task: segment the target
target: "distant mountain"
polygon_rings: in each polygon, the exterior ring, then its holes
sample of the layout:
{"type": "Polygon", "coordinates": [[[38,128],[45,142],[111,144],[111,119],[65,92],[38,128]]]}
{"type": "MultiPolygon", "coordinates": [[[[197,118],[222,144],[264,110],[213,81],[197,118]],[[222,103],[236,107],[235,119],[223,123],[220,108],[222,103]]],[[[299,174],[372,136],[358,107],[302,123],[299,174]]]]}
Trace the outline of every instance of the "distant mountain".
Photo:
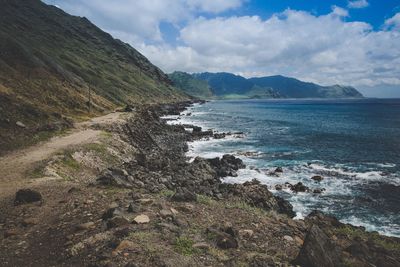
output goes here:
{"type": "Polygon", "coordinates": [[[32,142],[45,129],[57,128],[65,122],[67,117],[75,119],[88,116],[89,87],[91,91],[91,115],[97,114],[128,103],[165,102],[187,99],[187,95],[174,88],[168,76],[135,49],[101,30],[85,18],[72,16],[53,6],[49,6],[39,0],[0,0],[0,104],[0,150],[6,150],[24,142],[32,142]],[[18,120],[24,124],[25,128],[17,125],[18,120]]]}
{"type": "MultiPolygon", "coordinates": [[[[207,86],[199,81],[206,82],[212,93],[213,98],[224,99],[237,99],[260,98],[357,98],[364,97],[355,88],[348,86],[342,86],[338,85],[330,86],[321,86],[313,83],[305,82],[292,78],[281,76],[273,76],[247,79],[243,77],[229,73],[207,73],[185,74],[185,80],[187,84],[190,80],[190,85],[201,84],[203,89],[207,86]]],[[[193,94],[200,91],[195,85],[190,87],[170,75],[170,77],[178,88],[183,89],[187,93],[199,97],[210,98],[209,94],[193,94]]]]}
{"type": "Polygon", "coordinates": [[[257,78],[253,78],[249,79],[249,81],[261,87],[268,87],[272,88],[279,93],[282,97],[291,98],[357,98],[364,97],[355,88],[348,86],[342,86],[338,85],[330,86],[321,86],[313,83],[305,82],[292,78],[282,76],[278,75],[279,76],[273,76],[257,78]]]}
{"type": "Polygon", "coordinates": [[[213,94],[209,85],[207,81],[202,80],[193,78],[194,77],[190,74],[183,72],[179,72],[177,71],[169,75],[169,78],[172,80],[174,85],[179,89],[186,93],[195,97],[202,98],[210,98],[214,95],[213,94]]]}

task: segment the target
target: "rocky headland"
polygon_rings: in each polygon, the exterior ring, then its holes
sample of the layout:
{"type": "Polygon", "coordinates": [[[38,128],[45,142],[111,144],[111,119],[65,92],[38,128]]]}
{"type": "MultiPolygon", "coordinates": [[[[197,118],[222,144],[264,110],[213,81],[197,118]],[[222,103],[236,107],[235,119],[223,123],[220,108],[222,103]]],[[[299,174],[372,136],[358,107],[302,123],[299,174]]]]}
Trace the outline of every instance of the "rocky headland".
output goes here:
{"type": "MultiPolygon", "coordinates": [[[[169,125],[162,117],[168,115],[178,115],[194,102],[184,102],[177,104],[142,106],[128,109],[117,123],[95,124],[90,127],[102,131],[102,138],[93,143],[71,148],[40,163],[30,173],[40,176],[53,176],[49,183],[23,188],[14,195],[5,196],[1,201],[0,228],[0,260],[4,266],[223,266],[400,266],[400,239],[380,235],[375,232],[368,232],[363,228],[341,223],[335,218],[315,210],[303,220],[294,220],[293,207],[289,202],[271,193],[266,186],[255,180],[240,184],[225,184],[220,179],[227,176],[236,176],[239,169],[246,167],[241,160],[233,155],[225,155],[220,158],[207,159],[198,157],[189,162],[186,156],[189,141],[205,138],[223,138],[231,133],[216,133],[191,125],[169,125]]],[[[300,184],[288,185],[295,192],[311,191],[300,184]]],[[[278,173],[284,171],[278,168],[273,172],[278,173]]],[[[323,177],[315,177],[316,182],[323,177]]]]}

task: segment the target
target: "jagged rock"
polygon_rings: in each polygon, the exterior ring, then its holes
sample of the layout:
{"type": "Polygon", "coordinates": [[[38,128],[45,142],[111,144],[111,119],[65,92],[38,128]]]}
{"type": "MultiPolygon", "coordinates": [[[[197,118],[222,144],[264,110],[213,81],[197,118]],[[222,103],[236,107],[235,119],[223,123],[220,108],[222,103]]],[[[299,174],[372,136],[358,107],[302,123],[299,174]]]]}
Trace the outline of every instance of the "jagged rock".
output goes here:
{"type": "Polygon", "coordinates": [[[242,160],[233,156],[234,155],[226,154],[221,158],[217,157],[212,159],[208,159],[208,161],[213,169],[216,171],[218,177],[235,176],[237,176],[236,171],[238,170],[246,167],[242,160]]]}
{"type": "Polygon", "coordinates": [[[310,189],[301,182],[296,183],[298,184],[292,185],[291,184],[290,188],[293,192],[297,193],[299,192],[303,192],[310,191],[308,190],[310,189]]]}
{"type": "Polygon", "coordinates": [[[275,184],[275,189],[279,191],[283,189],[283,186],[279,184],[277,184],[276,186],[275,184]]]}
{"type": "Polygon", "coordinates": [[[238,248],[238,242],[236,238],[236,234],[232,227],[220,228],[213,227],[209,227],[208,229],[207,227],[207,233],[214,238],[215,241],[217,246],[222,249],[238,248]]]}
{"type": "Polygon", "coordinates": [[[163,218],[170,218],[174,217],[173,212],[167,209],[162,209],[160,212],[160,216],[163,218]]]}
{"type": "Polygon", "coordinates": [[[127,175],[126,170],[114,168],[110,168],[106,170],[97,178],[97,183],[101,185],[112,186],[128,188],[132,188],[134,183],[134,181],[131,176],[127,175]]]}
{"type": "Polygon", "coordinates": [[[278,167],[273,171],[276,173],[283,173],[283,168],[282,167],[278,167]]]}
{"type": "Polygon", "coordinates": [[[178,188],[176,193],[172,196],[171,200],[179,202],[187,202],[196,201],[197,199],[197,195],[194,193],[185,188],[178,188]]]}
{"type": "Polygon", "coordinates": [[[29,189],[22,189],[17,192],[15,197],[14,204],[17,205],[42,201],[42,195],[37,191],[29,189]]]}
{"type": "Polygon", "coordinates": [[[140,205],[131,203],[132,204],[129,204],[127,211],[131,213],[135,213],[140,212],[141,208],[140,209],[140,205]]]}
{"type": "Polygon", "coordinates": [[[316,188],[318,189],[314,189],[313,192],[315,194],[321,194],[323,191],[323,189],[322,189],[316,188]]]}
{"type": "Polygon", "coordinates": [[[295,217],[291,204],[285,200],[279,197],[276,197],[269,191],[267,186],[260,183],[258,180],[254,179],[254,180],[240,184],[221,184],[220,188],[227,196],[232,195],[239,198],[243,200],[247,203],[253,206],[261,208],[268,211],[273,210],[286,214],[291,217],[295,217]]]}
{"type": "Polygon", "coordinates": [[[312,225],[306,236],[304,243],[297,257],[293,263],[301,266],[316,267],[324,266],[329,267],[338,267],[345,266],[341,260],[341,254],[338,248],[320,228],[316,225],[312,225]]]}
{"type": "Polygon", "coordinates": [[[222,139],[226,137],[226,134],[224,133],[214,133],[214,139],[222,139]]]}
{"type": "Polygon", "coordinates": [[[292,204],[288,201],[279,196],[275,196],[275,198],[278,204],[278,212],[283,214],[287,214],[290,218],[292,218],[296,216],[296,214],[293,210],[293,208],[292,204]]]}
{"type": "Polygon", "coordinates": [[[323,176],[317,175],[310,178],[313,180],[319,182],[323,180],[325,178],[321,177],[323,176]]]}

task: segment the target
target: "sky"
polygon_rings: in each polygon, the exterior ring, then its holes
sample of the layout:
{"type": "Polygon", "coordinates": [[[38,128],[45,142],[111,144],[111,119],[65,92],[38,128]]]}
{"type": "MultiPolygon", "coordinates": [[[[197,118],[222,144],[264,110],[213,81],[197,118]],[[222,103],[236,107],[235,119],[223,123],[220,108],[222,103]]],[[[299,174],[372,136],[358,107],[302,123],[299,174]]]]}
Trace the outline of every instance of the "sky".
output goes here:
{"type": "Polygon", "coordinates": [[[335,1],[321,0],[112,0],[43,0],[47,3],[54,5],[73,15],[84,16],[105,31],[134,47],[167,73],[175,71],[198,72],[230,72],[247,77],[282,75],[325,85],[341,84],[354,86],[367,96],[374,97],[400,97],[400,0],[339,0],[335,1]]]}

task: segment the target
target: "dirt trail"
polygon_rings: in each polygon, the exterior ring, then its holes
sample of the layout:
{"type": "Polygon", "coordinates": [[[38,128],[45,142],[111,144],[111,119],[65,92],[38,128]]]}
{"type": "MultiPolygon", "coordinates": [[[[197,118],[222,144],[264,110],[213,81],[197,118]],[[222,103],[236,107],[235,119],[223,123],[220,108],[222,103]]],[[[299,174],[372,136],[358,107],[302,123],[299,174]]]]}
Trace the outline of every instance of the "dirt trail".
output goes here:
{"type": "Polygon", "coordinates": [[[91,129],[92,126],[100,124],[109,124],[122,122],[121,113],[116,112],[103,116],[94,118],[85,122],[75,124],[73,129],[68,132],[67,135],[59,136],[54,137],[47,141],[39,143],[33,146],[19,150],[13,152],[0,158],[0,198],[1,198],[10,193],[15,191],[16,188],[26,184],[44,180],[42,179],[26,179],[25,175],[27,171],[33,168],[34,164],[48,158],[55,153],[69,147],[93,142],[97,140],[101,132],[100,130],[91,129]]]}

